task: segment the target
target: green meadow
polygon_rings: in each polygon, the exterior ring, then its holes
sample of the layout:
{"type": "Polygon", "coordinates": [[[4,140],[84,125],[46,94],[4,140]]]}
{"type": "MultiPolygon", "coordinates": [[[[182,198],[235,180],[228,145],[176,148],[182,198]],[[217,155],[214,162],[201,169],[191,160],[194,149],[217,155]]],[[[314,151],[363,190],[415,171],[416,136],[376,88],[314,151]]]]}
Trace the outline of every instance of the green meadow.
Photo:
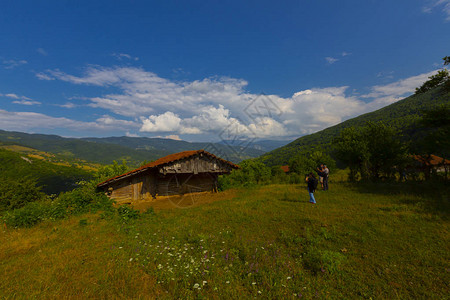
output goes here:
{"type": "Polygon", "coordinates": [[[118,213],[92,213],[55,221],[45,221],[31,228],[2,228],[0,236],[0,298],[161,298],[165,299],[182,298],[198,299],[274,298],[290,299],[303,298],[404,298],[443,299],[449,296],[450,262],[449,187],[442,183],[419,182],[411,183],[350,184],[333,182],[329,191],[316,191],[317,205],[309,204],[305,185],[272,185],[238,189],[209,195],[211,201],[184,208],[150,208],[140,213],[127,208],[118,213]]]}

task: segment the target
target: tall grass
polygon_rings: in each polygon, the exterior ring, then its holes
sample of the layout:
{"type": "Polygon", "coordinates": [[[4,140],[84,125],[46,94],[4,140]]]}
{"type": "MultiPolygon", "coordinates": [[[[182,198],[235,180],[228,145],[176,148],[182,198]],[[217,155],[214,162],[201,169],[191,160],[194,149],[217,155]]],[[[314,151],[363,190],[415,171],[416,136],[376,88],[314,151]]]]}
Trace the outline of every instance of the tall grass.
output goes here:
{"type": "Polygon", "coordinates": [[[252,297],[273,298],[445,298],[449,294],[448,279],[450,267],[449,212],[442,208],[442,198],[449,194],[446,186],[413,188],[407,185],[397,184],[359,186],[341,183],[330,185],[330,192],[316,192],[317,205],[309,204],[305,185],[271,185],[237,190],[234,197],[185,209],[158,210],[136,215],[134,211],[127,212],[127,217],[119,216],[106,220],[97,215],[80,216],[61,221],[46,221],[36,227],[28,229],[5,229],[0,237],[0,269],[3,275],[0,287],[0,296],[29,297],[65,297],[180,298],[248,298],[252,297]],[[427,209],[432,204],[437,208],[427,209]]]}

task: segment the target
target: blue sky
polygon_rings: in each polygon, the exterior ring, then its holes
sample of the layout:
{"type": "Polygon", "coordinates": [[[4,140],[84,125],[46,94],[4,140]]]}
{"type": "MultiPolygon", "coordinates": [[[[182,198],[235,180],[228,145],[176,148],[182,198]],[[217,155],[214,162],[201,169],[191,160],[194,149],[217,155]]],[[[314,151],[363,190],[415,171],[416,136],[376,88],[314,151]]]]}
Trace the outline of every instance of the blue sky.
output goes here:
{"type": "Polygon", "coordinates": [[[408,95],[438,68],[442,67],[441,58],[450,54],[450,0],[348,1],[320,1],[301,0],[297,1],[152,1],[1,1],[0,6],[0,129],[53,134],[76,137],[120,135],[179,138],[191,141],[220,140],[234,132],[236,136],[269,139],[290,139],[320,130],[357,115],[383,107],[408,95]]]}

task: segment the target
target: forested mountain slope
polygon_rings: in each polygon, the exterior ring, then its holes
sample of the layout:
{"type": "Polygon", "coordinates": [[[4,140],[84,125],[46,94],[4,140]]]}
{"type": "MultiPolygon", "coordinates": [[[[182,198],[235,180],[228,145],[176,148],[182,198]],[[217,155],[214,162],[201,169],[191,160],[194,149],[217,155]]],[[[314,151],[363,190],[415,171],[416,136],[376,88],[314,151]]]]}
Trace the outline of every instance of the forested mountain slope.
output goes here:
{"type": "Polygon", "coordinates": [[[450,93],[439,87],[422,94],[410,96],[404,99],[373,112],[364,114],[331,127],[327,128],[316,133],[301,137],[285,146],[274,150],[264,154],[258,159],[270,166],[287,164],[292,157],[300,153],[306,152],[319,151],[329,152],[333,138],[337,137],[343,128],[363,126],[366,122],[371,121],[376,122],[380,121],[402,131],[405,139],[411,142],[411,147],[413,150],[423,134],[423,130],[419,127],[417,122],[421,117],[421,112],[425,109],[429,109],[444,104],[450,104],[450,93]]]}

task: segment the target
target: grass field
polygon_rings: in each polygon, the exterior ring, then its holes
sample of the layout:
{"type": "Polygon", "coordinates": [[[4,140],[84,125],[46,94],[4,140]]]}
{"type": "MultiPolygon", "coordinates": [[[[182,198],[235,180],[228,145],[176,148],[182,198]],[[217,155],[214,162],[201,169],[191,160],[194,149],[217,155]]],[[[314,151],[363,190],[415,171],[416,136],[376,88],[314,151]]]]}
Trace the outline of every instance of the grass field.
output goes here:
{"type": "Polygon", "coordinates": [[[450,273],[449,188],[444,185],[411,184],[352,185],[344,183],[331,184],[331,191],[316,193],[317,205],[309,204],[305,185],[275,185],[233,190],[199,199],[196,204],[187,208],[170,209],[170,203],[154,202],[138,208],[154,207],[137,219],[125,222],[117,216],[105,218],[96,213],[60,221],[44,223],[29,229],[2,229],[0,237],[0,298],[56,297],[93,298],[246,298],[401,298],[448,299],[450,273]]]}

